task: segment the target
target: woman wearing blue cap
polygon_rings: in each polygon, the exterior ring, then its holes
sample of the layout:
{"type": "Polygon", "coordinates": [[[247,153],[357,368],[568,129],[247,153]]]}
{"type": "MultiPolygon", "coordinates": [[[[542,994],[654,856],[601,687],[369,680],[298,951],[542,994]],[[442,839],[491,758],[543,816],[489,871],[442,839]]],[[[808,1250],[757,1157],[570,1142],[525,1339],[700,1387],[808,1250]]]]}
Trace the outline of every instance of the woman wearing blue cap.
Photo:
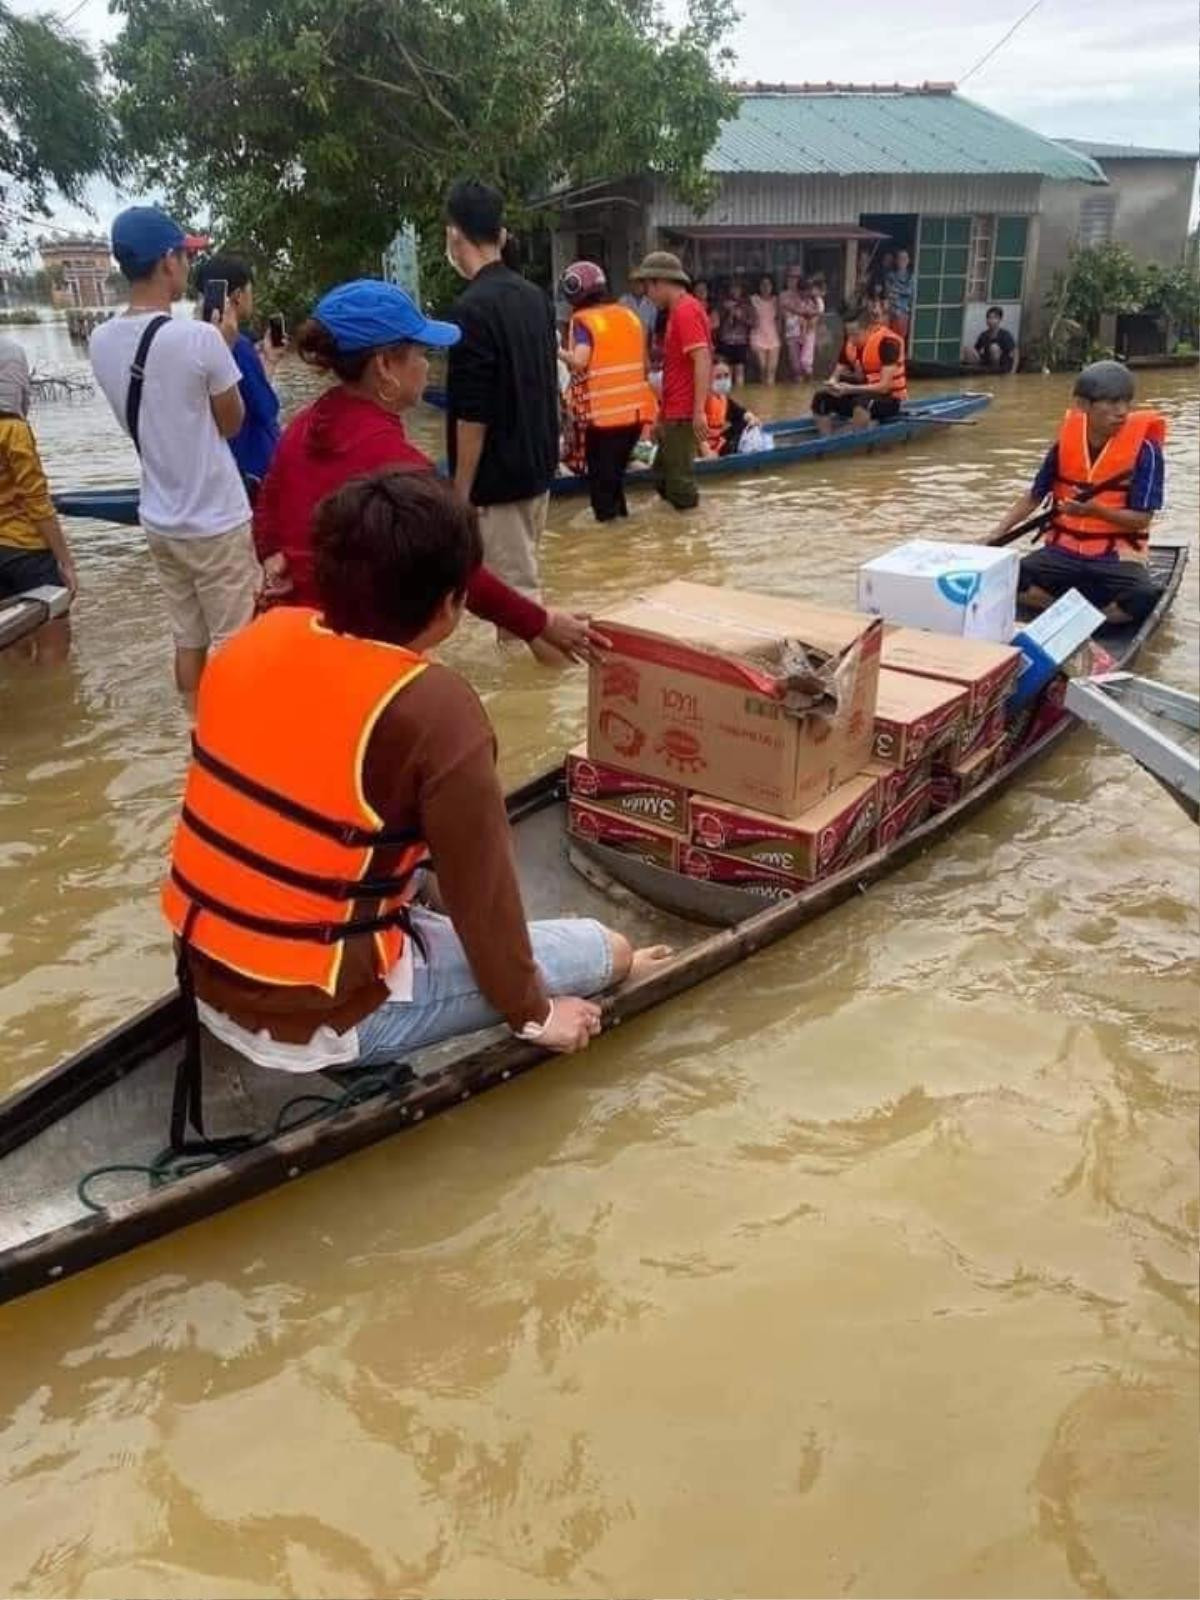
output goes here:
{"type": "MultiPolygon", "coordinates": [[[[408,295],[383,281],[362,279],[342,285],[325,295],[296,336],[296,348],[305,362],[336,377],[337,383],[295,417],[285,431],[254,508],[255,541],[273,593],[291,604],[318,605],[313,558],[313,515],[320,502],[351,479],[387,467],[430,474],[435,464],[408,440],[401,416],[419,400],[429,375],[425,349],[450,347],[462,336],[457,325],[427,319],[408,295]]],[[[479,567],[468,585],[467,606],[477,615],[531,643],[547,644],[573,660],[589,655],[594,643],[585,617],[546,608],[512,589],[486,567],[479,567]]]]}

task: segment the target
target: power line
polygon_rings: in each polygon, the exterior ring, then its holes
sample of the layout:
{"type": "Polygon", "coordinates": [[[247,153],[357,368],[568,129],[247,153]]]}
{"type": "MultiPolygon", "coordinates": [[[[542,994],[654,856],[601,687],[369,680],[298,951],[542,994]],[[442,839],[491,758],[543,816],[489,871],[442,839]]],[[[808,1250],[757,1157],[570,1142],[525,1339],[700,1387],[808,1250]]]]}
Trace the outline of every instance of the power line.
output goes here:
{"type": "Polygon", "coordinates": [[[1015,34],[1024,23],[1042,4],[1044,0],[1034,0],[1028,8],[996,43],[963,75],[958,78],[959,87],[967,81],[1001,49],[1015,34]]]}

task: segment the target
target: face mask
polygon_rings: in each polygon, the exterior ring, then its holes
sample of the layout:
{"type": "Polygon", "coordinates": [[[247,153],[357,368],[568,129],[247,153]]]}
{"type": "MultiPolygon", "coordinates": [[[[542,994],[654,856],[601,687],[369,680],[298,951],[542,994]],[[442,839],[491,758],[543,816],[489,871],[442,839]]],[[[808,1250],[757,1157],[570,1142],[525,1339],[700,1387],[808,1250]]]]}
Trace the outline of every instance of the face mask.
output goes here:
{"type": "Polygon", "coordinates": [[[712,384],[712,391],[719,396],[726,396],[730,394],[732,390],[732,378],[715,378],[712,384]]]}

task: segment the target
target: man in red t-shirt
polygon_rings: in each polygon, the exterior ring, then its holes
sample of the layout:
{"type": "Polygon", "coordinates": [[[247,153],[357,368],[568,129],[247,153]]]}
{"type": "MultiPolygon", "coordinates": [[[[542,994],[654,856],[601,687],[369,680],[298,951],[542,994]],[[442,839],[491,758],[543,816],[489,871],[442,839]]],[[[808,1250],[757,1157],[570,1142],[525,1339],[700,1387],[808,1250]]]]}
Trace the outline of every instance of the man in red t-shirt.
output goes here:
{"type": "Polygon", "coordinates": [[[649,253],[634,275],[644,282],[647,295],[658,308],[669,313],[664,348],[658,455],[656,465],[659,494],[678,510],[692,509],[699,503],[694,473],[694,460],[707,441],[706,397],[709,391],[712,363],[710,322],[706,309],[688,290],[690,279],[678,258],[669,252],[649,253]]]}

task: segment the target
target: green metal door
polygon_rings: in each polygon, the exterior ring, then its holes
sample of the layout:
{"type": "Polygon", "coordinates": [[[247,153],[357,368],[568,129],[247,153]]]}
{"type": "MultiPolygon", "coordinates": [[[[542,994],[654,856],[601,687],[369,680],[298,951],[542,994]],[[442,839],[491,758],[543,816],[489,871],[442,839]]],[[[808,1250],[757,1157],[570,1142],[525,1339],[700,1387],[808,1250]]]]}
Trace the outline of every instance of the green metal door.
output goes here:
{"type": "Polygon", "coordinates": [[[915,305],[909,352],[913,359],[957,365],[961,359],[971,226],[971,217],[922,216],[920,220],[915,305]]]}

